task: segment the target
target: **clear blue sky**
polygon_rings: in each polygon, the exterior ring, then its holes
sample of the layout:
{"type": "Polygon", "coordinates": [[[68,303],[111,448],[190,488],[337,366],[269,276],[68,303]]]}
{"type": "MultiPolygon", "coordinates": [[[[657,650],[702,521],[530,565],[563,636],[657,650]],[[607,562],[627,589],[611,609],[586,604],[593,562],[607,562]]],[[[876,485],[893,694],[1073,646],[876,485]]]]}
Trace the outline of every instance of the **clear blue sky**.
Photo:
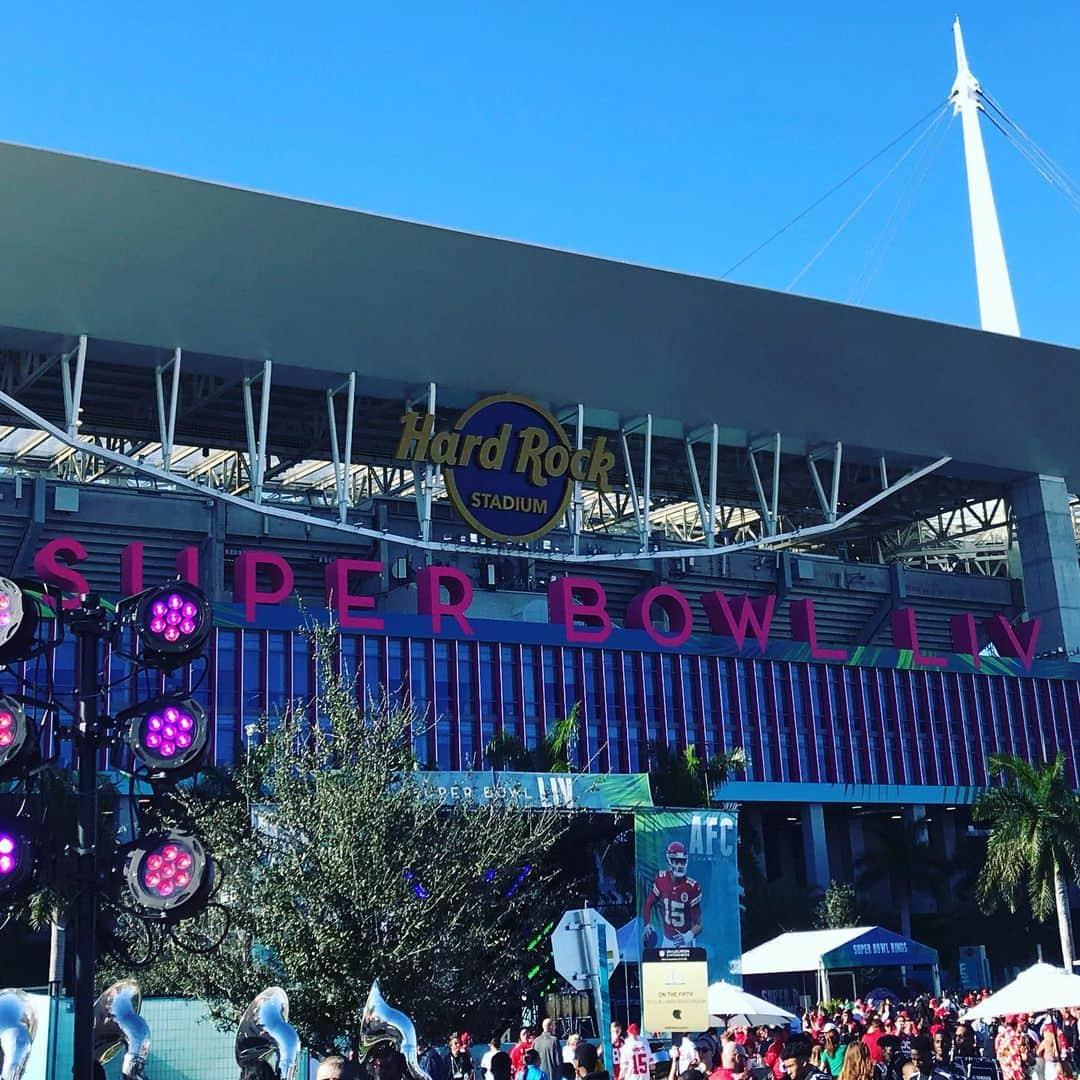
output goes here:
{"type": "MultiPolygon", "coordinates": [[[[623,3],[321,3],[233,2],[176,5],[8,4],[0,15],[4,68],[0,138],[465,229],[715,276],[945,97],[954,76],[950,4],[928,2],[839,4],[623,3]]],[[[957,119],[931,159],[913,154],[799,283],[798,292],[953,322],[978,324],[960,133],[957,119]],[[926,165],[930,168],[883,259],[871,257],[889,219],[926,165]]],[[[986,0],[960,8],[972,68],[996,100],[1069,172],[1080,179],[1080,136],[1072,74],[1080,68],[1080,4],[1057,2],[1041,7],[986,0]]],[[[994,130],[984,129],[1022,329],[1027,336],[1079,345],[1080,217],[994,130]]],[[[897,149],[733,275],[736,280],[783,289],[897,157],[897,149]]]]}

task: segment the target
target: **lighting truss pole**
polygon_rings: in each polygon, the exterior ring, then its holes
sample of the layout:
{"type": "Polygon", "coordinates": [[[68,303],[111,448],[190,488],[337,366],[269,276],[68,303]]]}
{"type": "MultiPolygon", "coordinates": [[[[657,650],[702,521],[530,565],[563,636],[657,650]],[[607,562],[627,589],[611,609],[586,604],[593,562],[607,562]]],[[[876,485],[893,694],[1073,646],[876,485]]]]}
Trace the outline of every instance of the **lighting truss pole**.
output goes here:
{"type": "Polygon", "coordinates": [[[99,598],[94,595],[85,595],[71,621],[78,659],[76,699],[77,712],[73,743],[78,773],[78,796],[76,834],[76,860],[79,888],[75,905],[75,975],[73,1080],[94,1080],[94,1047],[93,1038],[96,964],[97,960],[98,870],[98,752],[102,742],[97,705],[103,689],[99,667],[101,653],[100,644],[107,632],[105,614],[99,598]]]}

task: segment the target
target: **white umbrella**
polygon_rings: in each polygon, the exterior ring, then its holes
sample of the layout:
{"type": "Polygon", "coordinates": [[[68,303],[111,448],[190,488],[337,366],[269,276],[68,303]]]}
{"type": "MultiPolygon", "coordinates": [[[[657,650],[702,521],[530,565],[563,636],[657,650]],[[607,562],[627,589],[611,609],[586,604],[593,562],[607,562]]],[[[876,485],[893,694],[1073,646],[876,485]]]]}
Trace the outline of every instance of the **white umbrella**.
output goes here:
{"type": "Polygon", "coordinates": [[[724,1022],[721,1018],[740,1017],[749,1022],[742,1026],[780,1025],[795,1019],[794,1015],[779,1006],[756,996],[731,983],[722,980],[708,986],[707,1001],[712,1026],[723,1026],[724,1022]]]}
{"type": "Polygon", "coordinates": [[[1037,963],[1022,973],[1012,982],[963,1014],[962,1020],[985,1019],[1013,1014],[1042,1012],[1080,1006],[1080,976],[1068,973],[1064,969],[1045,963],[1037,963]]]}

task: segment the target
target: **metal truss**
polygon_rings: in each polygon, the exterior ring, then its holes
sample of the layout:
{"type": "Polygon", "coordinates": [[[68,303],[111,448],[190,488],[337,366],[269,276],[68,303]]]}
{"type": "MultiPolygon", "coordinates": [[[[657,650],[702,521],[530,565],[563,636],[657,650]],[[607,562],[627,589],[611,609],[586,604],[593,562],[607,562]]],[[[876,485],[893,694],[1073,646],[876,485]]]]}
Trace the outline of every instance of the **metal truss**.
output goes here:
{"type": "Polygon", "coordinates": [[[1014,542],[1011,514],[1005,498],[987,501],[969,502],[945,512],[912,522],[907,527],[882,535],[881,542],[883,559],[931,569],[954,570],[991,576],[1009,576],[1009,554],[1014,542]]]}
{"type": "MultiPolygon", "coordinates": [[[[180,348],[152,369],[157,440],[144,436],[84,432],[83,401],[90,367],[85,335],[73,349],[54,358],[30,355],[4,365],[0,403],[36,430],[22,435],[11,460],[22,467],[48,453],[46,472],[74,480],[191,490],[262,512],[369,538],[438,551],[492,551],[492,546],[432,539],[432,503],[446,497],[441,468],[428,462],[411,467],[354,459],[359,407],[355,372],[325,394],[323,418],[293,416],[279,404],[274,414],[291,435],[271,437],[273,363],[267,358],[258,372],[233,379],[186,373],[180,348]],[[193,445],[176,442],[186,418],[238,391],[242,408],[243,442],[233,446],[193,445]],[[411,497],[416,506],[417,534],[385,533],[350,519],[350,511],[380,497],[411,497]],[[21,388],[34,384],[58,366],[63,424],[55,423],[20,399],[21,388]],[[333,510],[336,521],[304,509],[333,510]],[[292,446],[310,446],[309,452],[282,452],[292,446]]],[[[874,506],[948,463],[947,456],[909,471],[890,483],[883,459],[878,491],[868,491],[865,475],[845,496],[845,485],[859,479],[844,463],[841,443],[813,448],[805,457],[801,483],[810,501],[790,498],[799,457],[784,454],[781,433],[751,438],[739,453],[726,444],[725,471],[720,468],[720,427],[712,423],[681,436],[686,471],[680,476],[668,424],[659,455],[653,414],[627,418],[617,428],[623,481],[603,493],[575,480],[565,522],[571,550],[544,553],[551,561],[590,562],[672,558],[745,549],[812,545],[845,529],[874,506]],[[637,540],[616,551],[599,550],[595,541],[605,536],[637,540]]],[[[581,450],[587,441],[585,407],[580,402],[554,411],[581,450]]],[[[432,382],[407,395],[405,407],[437,411],[437,386],[432,382]]],[[[509,557],[534,557],[527,545],[496,546],[509,557]]]]}

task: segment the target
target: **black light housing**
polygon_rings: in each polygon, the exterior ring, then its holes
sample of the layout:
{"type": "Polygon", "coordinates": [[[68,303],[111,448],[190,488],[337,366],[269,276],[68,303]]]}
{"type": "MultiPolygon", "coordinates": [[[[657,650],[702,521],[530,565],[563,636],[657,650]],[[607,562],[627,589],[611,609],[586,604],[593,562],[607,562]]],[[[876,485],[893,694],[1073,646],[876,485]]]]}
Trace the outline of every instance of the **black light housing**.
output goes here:
{"type": "Polygon", "coordinates": [[[135,758],[153,773],[165,774],[168,779],[179,779],[197,770],[204,757],[208,742],[209,722],[206,712],[195,699],[182,695],[167,695],[139,705],[124,714],[127,724],[127,742],[135,758]]]}
{"type": "Polygon", "coordinates": [[[146,916],[157,916],[171,922],[195,915],[205,907],[213,887],[213,864],[199,840],[190,834],[174,830],[140,838],[128,851],[124,866],[124,874],[130,896],[146,916]]]}
{"type": "Polygon", "coordinates": [[[16,819],[0,818],[0,904],[7,904],[24,894],[33,884],[37,859],[36,848],[24,824],[16,819]]]}
{"type": "Polygon", "coordinates": [[[167,585],[146,590],[134,599],[134,610],[129,616],[146,661],[156,667],[169,670],[188,664],[202,651],[212,628],[212,608],[205,594],[199,587],[181,581],[175,581],[167,585]]]}
{"type": "Polygon", "coordinates": [[[0,665],[12,663],[26,658],[34,652],[39,616],[38,604],[34,597],[15,581],[9,578],[0,576],[0,665]]]}
{"type": "Polygon", "coordinates": [[[37,745],[37,732],[33,721],[27,716],[21,703],[13,697],[0,694],[0,781],[19,776],[23,772],[28,759],[32,754],[37,745]]]}

